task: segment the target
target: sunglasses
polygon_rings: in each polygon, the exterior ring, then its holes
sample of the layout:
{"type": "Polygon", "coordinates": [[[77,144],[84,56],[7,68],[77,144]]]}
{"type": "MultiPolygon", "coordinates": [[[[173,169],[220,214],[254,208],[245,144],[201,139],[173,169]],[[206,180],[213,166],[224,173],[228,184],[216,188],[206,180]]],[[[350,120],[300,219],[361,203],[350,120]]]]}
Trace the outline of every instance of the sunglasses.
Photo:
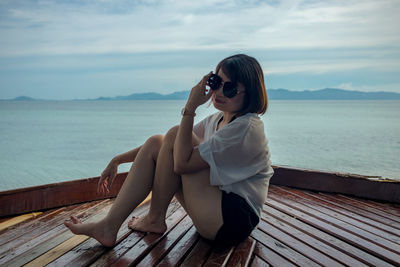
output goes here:
{"type": "MultiPolygon", "coordinates": [[[[237,84],[235,84],[231,82],[224,82],[223,85],[223,92],[224,96],[228,98],[232,98],[238,94],[237,84]]],[[[221,86],[222,82],[222,78],[219,76],[215,74],[213,74],[209,77],[208,81],[208,85],[211,89],[212,90],[218,90],[221,86]]]]}

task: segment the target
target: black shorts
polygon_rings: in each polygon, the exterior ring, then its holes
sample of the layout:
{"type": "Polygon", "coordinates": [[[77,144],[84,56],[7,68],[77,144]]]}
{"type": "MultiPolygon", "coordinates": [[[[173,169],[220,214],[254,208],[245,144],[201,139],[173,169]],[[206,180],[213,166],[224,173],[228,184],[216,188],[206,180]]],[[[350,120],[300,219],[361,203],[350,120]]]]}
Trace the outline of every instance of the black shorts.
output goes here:
{"type": "Polygon", "coordinates": [[[218,231],[214,241],[218,244],[223,245],[231,246],[232,245],[237,245],[248,237],[259,222],[259,218],[253,210],[242,197],[234,193],[227,193],[224,191],[222,191],[222,202],[221,204],[222,208],[223,224],[218,231]]]}

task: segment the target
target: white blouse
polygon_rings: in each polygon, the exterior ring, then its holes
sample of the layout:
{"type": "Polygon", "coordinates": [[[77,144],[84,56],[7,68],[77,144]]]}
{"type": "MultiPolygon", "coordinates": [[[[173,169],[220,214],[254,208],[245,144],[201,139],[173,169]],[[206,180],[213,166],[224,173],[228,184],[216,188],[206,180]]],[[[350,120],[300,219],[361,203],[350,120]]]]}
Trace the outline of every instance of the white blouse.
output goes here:
{"type": "Polygon", "coordinates": [[[221,111],[206,118],[194,126],[194,133],[200,138],[201,142],[198,147],[201,157],[210,165],[210,184],[216,186],[228,193],[232,192],[243,197],[260,217],[262,206],[266,198],[270,179],[274,172],[271,166],[268,142],[265,136],[263,123],[257,114],[253,113],[249,113],[239,117],[228,124],[217,130],[218,123],[223,115],[221,111]]]}

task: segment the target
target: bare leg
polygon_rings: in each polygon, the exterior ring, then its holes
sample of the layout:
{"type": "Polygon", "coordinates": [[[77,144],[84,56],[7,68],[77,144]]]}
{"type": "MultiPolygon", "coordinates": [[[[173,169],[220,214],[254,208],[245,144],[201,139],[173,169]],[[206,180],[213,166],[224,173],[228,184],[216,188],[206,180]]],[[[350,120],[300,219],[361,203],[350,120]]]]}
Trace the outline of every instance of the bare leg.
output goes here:
{"type": "MultiPolygon", "coordinates": [[[[223,223],[221,204],[222,193],[218,187],[210,185],[209,168],[194,174],[180,176],[175,174],[173,170],[173,143],[175,139],[177,128],[175,127],[169,131],[166,135],[158,156],[151,201],[151,207],[149,212],[145,217],[131,222],[130,227],[136,230],[147,232],[155,232],[159,233],[166,230],[165,217],[168,206],[174,194],[175,194],[191,218],[199,233],[204,237],[208,239],[214,239],[216,234],[223,223]]],[[[193,136],[194,145],[198,144],[197,136],[193,136]]]]}
{"type": "Polygon", "coordinates": [[[147,140],[138,153],[135,160],[121,189],[112,207],[105,218],[98,222],[94,223],[80,223],[75,217],[71,217],[72,222],[65,222],[65,224],[73,233],[87,235],[96,239],[104,246],[112,246],[115,244],[118,231],[122,223],[137,206],[142,202],[152,189],[156,162],[163,138],[162,136],[153,136],[147,140]]]}
{"type": "Polygon", "coordinates": [[[216,186],[210,185],[210,172],[208,168],[199,172],[190,174],[182,175],[182,189],[187,212],[191,218],[197,230],[204,238],[212,240],[214,239],[218,231],[223,224],[222,210],[221,206],[222,194],[221,190],[216,186]]]}
{"type": "Polygon", "coordinates": [[[145,217],[131,221],[129,225],[132,229],[139,231],[147,232],[162,233],[166,231],[167,227],[165,221],[167,209],[175,193],[181,189],[181,177],[173,172],[173,146],[178,127],[173,127],[166,135],[158,155],[153,188],[152,191],[152,195],[150,211],[145,217]]]}

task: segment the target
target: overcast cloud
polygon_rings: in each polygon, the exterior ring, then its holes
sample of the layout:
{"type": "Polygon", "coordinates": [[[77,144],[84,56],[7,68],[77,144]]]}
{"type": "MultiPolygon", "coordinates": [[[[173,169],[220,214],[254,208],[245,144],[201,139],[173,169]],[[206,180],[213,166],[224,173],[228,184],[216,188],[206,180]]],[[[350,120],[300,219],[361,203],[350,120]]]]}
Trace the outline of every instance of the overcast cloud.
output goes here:
{"type": "Polygon", "coordinates": [[[297,0],[277,1],[225,1],[221,0],[189,1],[0,1],[0,98],[10,98],[22,95],[50,99],[92,98],[103,96],[127,95],[136,92],[153,91],[163,93],[190,89],[202,75],[213,69],[220,59],[233,53],[243,52],[256,57],[263,66],[269,88],[285,88],[293,90],[317,89],[331,87],[369,91],[389,91],[400,92],[400,19],[400,1],[394,0],[301,1],[297,0]]]}

